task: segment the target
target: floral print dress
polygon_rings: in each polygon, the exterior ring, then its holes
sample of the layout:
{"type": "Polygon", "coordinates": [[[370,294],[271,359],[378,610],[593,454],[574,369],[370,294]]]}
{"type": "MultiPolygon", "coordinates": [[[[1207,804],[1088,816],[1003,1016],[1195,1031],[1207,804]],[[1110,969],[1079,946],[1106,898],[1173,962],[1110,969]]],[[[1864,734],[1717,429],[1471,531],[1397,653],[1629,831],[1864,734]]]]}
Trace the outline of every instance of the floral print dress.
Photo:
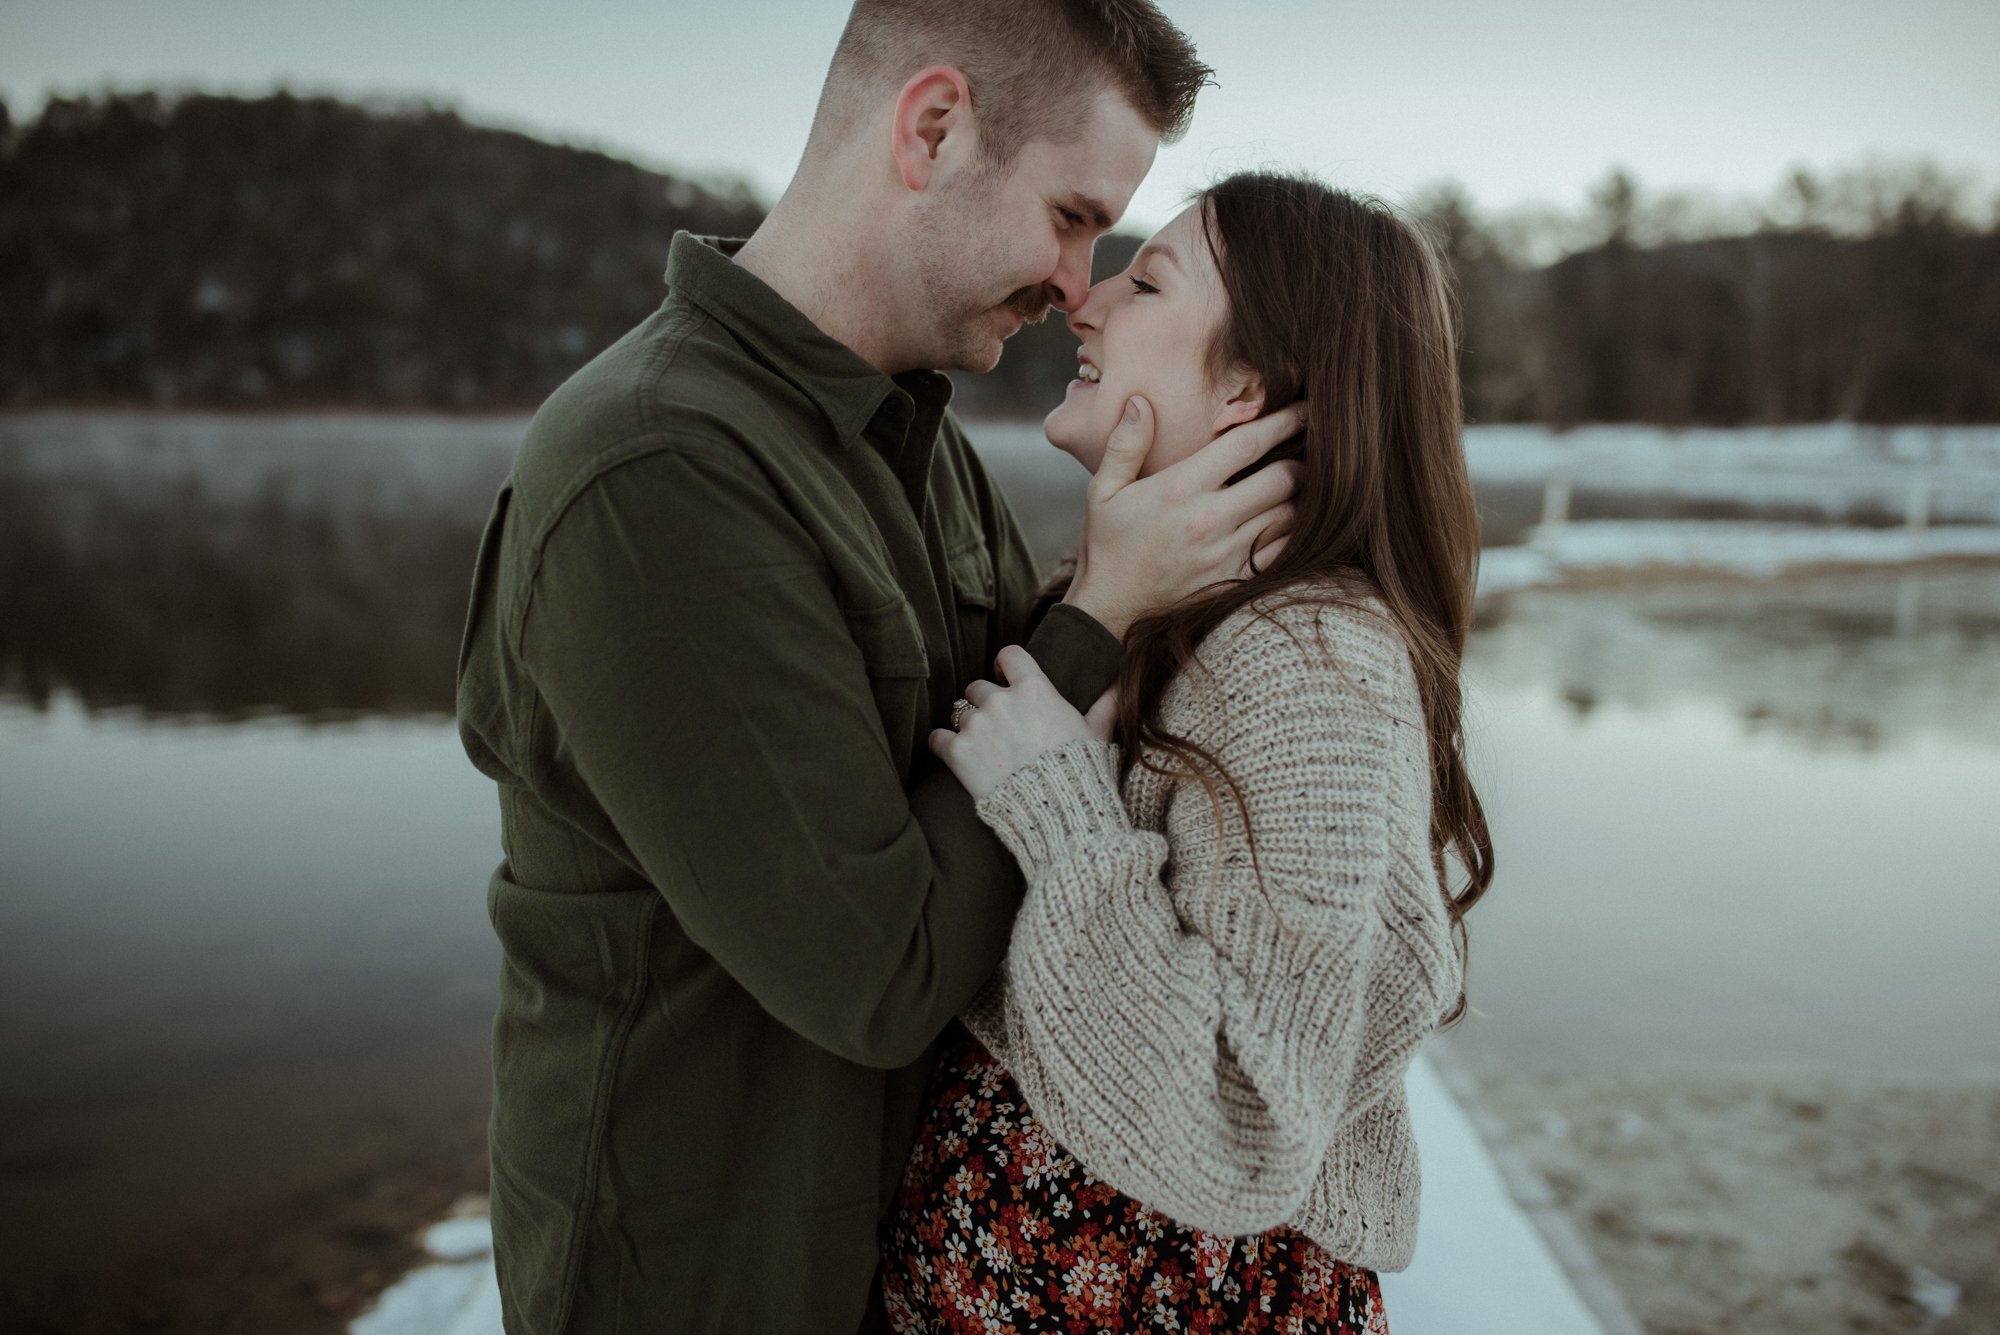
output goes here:
{"type": "Polygon", "coordinates": [[[1339,1261],[1304,1235],[1283,1227],[1248,1237],[1227,1237],[1184,1227],[1097,1179],[1066,1153],[1028,1108],[1012,1077],[971,1034],[956,1030],[931,1079],[926,1116],[883,1234],[883,1297],[897,1335],[1084,1335],[1132,1331],[1221,1332],[1284,1335],[1388,1335],[1375,1272],[1339,1261]]]}

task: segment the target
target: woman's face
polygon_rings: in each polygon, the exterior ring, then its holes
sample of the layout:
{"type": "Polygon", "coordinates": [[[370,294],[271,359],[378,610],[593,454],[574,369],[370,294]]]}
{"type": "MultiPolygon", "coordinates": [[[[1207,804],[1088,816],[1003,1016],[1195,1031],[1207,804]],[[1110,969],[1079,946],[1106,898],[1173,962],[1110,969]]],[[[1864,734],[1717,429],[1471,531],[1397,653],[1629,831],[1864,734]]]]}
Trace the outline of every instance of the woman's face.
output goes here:
{"type": "Polygon", "coordinates": [[[1143,396],[1153,408],[1156,431],[1140,475],[1149,476],[1192,454],[1226,428],[1259,415],[1262,394],[1251,395],[1242,378],[1211,385],[1205,365],[1205,353],[1227,310],[1227,298],[1202,228],[1199,201],[1182,212],[1142,246],[1125,272],[1096,284],[1067,320],[1081,340],[1078,378],[1069,383],[1062,403],[1044,419],[1046,438],[1094,473],[1130,396],[1143,396]]]}

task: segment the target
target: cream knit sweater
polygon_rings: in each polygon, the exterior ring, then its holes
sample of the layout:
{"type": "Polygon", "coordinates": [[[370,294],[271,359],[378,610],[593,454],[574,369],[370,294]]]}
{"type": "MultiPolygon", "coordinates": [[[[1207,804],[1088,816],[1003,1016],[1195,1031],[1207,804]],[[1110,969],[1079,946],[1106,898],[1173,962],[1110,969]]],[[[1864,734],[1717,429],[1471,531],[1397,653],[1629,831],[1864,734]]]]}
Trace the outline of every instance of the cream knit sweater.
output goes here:
{"type": "Polygon", "coordinates": [[[962,1019],[1016,1078],[1033,1112],[1084,1166],[1114,1187],[1186,1225],[1229,1236],[1290,1224],[1346,1262],[1388,1272],[1408,1266],[1415,1245],[1420,1173],[1401,1081],[1417,1047],[1458,997],[1461,975],[1429,843],[1430,782],[1421,706],[1405,644],[1375,599],[1368,611],[1288,604],[1263,620],[1244,608],[1217,627],[1165,692],[1158,715],[1165,729],[1206,746],[1236,779],[1248,809],[1267,894],[1258,887],[1237,806],[1223,793],[1221,819],[1199,782],[1134,765],[1120,794],[1116,746],[1084,739],[1045,753],[978,802],[978,812],[1019,859],[1029,885],[1005,962],[962,1019]]]}

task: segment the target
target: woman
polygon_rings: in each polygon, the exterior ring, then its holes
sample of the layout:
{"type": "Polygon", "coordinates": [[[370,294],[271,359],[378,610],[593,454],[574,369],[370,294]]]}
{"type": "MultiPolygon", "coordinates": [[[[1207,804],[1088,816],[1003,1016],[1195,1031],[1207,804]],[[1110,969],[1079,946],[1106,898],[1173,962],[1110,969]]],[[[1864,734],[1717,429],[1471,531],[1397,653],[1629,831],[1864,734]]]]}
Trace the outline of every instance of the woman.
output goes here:
{"type": "Polygon", "coordinates": [[[1029,885],[1004,966],[970,1009],[934,1076],[926,1119],[885,1232],[884,1299],[898,1331],[1386,1331],[1375,1272],[1407,1266],[1414,1246],[1419,1177],[1401,1079],[1423,1036],[1463,1011],[1461,916],[1491,880],[1492,848],[1463,760],[1458,679],[1478,549],[1477,521],[1463,462],[1453,317],[1442,267],[1421,236],[1382,206],[1291,175],[1243,174],[1211,187],[1072,313],[1082,369],[1044,425],[1049,440],[1095,470],[1130,398],[1157,419],[1143,472],[1165,469],[1233,425],[1305,396],[1308,426],[1287,452],[1301,460],[1294,529],[1263,570],[1158,610],[1130,627],[1119,682],[1085,717],[1066,704],[1018,646],[1000,655],[1007,687],[979,681],[934,745],[1023,867],[1029,885]]]}

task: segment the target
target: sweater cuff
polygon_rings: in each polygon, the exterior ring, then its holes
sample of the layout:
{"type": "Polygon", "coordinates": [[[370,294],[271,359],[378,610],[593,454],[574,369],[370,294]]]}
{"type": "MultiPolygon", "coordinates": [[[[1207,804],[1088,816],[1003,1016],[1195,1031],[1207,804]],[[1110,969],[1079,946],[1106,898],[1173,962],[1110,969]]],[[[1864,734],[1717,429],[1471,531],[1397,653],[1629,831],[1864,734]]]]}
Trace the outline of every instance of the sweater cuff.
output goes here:
{"type": "Polygon", "coordinates": [[[1117,745],[1092,738],[1080,738],[1051,749],[1013,773],[975,805],[978,816],[997,833],[1027,873],[1032,874],[1076,844],[1107,835],[1129,833],[1133,829],[1116,781],[1117,745]]]}

